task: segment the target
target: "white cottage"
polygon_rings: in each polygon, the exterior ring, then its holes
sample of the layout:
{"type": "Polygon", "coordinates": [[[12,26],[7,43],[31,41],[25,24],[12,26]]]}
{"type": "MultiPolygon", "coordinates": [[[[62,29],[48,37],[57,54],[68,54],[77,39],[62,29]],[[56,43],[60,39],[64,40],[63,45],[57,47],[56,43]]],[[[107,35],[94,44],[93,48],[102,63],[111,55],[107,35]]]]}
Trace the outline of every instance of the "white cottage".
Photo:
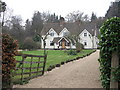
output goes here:
{"type": "MultiPolygon", "coordinates": [[[[90,22],[88,23],[82,23],[78,22],[72,23],[65,23],[64,20],[61,20],[60,23],[50,23],[44,24],[43,30],[41,32],[41,36],[44,38],[47,35],[47,37],[46,41],[45,39],[46,43],[46,47],[44,48],[51,49],[71,49],[69,48],[75,49],[76,47],[75,48],[75,43],[71,43],[71,40],[70,39],[65,37],[65,36],[70,34],[71,35],[76,35],[80,37],[80,38],[79,42],[83,44],[85,49],[90,49],[97,48],[98,46],[98,41],[99,43],[98,37],[97,37],[99,33],[99,29],[96,28],[95,23],[90,22]],[[48,36],[47,34],[50,33],[49,34],[48,36]]],[[[42,43],[41,47],[43,48],[43,40],[42,43]]]]}

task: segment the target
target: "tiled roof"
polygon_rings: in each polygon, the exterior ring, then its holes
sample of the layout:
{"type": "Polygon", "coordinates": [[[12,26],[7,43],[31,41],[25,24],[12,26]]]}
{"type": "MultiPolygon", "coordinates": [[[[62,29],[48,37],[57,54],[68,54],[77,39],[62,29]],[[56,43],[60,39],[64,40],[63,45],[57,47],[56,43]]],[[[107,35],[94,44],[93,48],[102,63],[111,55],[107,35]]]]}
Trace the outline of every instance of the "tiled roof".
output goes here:
{"type": "Polygon", "coordinates": [[[62,38],[60,37],[56,37],[58,38],[54,38],[53,41],[55,43],[56,43],[62,38]]]}
{"type": "Polygon", "coordinates": [[[92,34],[93,36],[94,32],[93,32],[95,29],[98,37],[99,31],[100,30],[96,28],[96,24],[91,22],[88,22],[79,24],[75,22],[76,23],[64,23],[63,27],[62,25],[61,27],[59,23],[50,23],[44,24],[44,26],[41,32],[41,35],[45,35],[52,27],[56,32],[58,34],[64,29],[62,28],[67,28],[67,29],[71,34],[78,35],[85,29],[89,31],[88,32],[92,34]]]}

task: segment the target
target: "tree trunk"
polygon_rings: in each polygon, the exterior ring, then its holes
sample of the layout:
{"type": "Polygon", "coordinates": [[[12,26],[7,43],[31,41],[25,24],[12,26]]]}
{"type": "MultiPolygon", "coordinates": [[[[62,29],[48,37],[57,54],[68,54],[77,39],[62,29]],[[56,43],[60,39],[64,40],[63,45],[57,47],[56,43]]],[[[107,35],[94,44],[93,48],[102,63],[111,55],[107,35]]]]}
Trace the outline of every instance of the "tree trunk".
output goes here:
{"type": "MultiPolygon", "coordinates": [[[[118,67],[119,63],[119,59],[118,54],[119,53],[115,52],[113,53],[112,54],[111,67],[114,68],[118,67]]],[[[111,80],[110,83],[110,88],[118,88],[118,82],[111,80]]],[[[113,70],[111,70],[111,71],[111,79],[113,76],[112,74],[113,70]]]]}

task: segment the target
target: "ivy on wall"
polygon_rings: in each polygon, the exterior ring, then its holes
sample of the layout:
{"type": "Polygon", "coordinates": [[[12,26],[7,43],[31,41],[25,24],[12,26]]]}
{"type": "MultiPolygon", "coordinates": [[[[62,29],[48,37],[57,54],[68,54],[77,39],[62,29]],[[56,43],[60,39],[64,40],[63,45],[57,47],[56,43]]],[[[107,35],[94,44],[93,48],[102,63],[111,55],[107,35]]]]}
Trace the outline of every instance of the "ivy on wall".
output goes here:
{"type": "MultiPolygon", "coordinates": [[[[117,52],[119,55],[119,59],[120,57],[120,17],[114,17],[110,19],[109,19],[104,23],[100,29],[101,34],[100,38],[100,42],[99,45],[101,46],[100,49],[100,60],[99,58],[100,66],[101,78],[102,82],[102,86],[105,88],[110,88],[110,80],[111,66],[111,62],[112,54],[113,52],[117,52]]],[[[120,66],[114,70],[113,75],[114,73],[114,78],[116,81],[120,81],[120,68],[119,68],[120,66]]]]}

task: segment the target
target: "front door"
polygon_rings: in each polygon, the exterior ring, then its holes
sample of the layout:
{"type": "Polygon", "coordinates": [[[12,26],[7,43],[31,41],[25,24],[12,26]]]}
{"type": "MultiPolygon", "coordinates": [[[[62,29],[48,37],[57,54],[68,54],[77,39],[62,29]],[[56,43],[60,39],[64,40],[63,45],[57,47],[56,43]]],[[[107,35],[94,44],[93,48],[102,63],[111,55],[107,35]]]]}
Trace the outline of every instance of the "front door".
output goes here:
{"type": "Polygon", "coordinates": [[[65,41],[62,41],[62,48],[65,49],[65,41]]]}

